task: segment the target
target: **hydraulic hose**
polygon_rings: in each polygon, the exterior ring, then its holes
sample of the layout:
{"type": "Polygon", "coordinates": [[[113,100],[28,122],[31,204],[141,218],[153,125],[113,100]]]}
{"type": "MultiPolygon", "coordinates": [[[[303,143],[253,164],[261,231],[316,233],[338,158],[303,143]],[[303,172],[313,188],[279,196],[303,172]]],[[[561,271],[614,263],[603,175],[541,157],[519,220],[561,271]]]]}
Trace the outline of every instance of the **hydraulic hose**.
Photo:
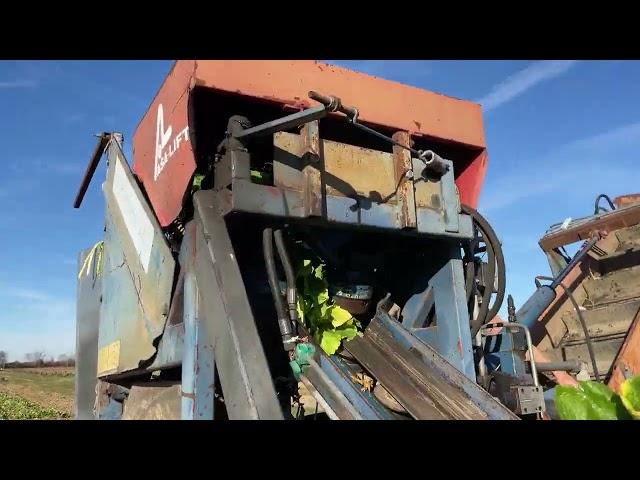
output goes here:
{"type": "Polygon", "coordinates": [[[495,232],[487,220],[474,209],[466,205],[461,205],[462,212],[471,216],[479,228],[483,235],[484,240],[487,246],[488,262],[488,268],[487,277],[491,279],[495,278],[496,272],[498,277],[498,286],[496,292],[496,298],[491,308],[489,308],[489,304],[491,296],[494,291],[493,284],[487,286],[483,295],[481,309],[475,322],[471,322],[471,330],[473,339],[483,324],[493,319],[503,304],[506,286],[506,277],[504,256],[501,245],[495,232]]]}
{"type": "Polygon", "coordinates": [[[269,286],[271,290],[278,319],[279,328],[285,345],[292,345],[289,342],[293,336],[291,323],[281,294],[279,290],[273,248],[273,232],[271,228],[265,228],[263,231],[263,251],[269,286]]]}
{"type": "Polygon", "coordinates": [[[294,326],[296,325],[297,319],[297,291],[294,270],[284,242],[283,235],[281,230],[276,230],[274,233],[274,237],[277,250],[285,272],[287,287],[287,301],[289,308],[289,316],[294,326]]]}
{"type": "MultiPolygon", "coordinates": [[[[576,312],[583,331],[594,374],[596,381],[600,381],[600,376],[597,367],[595,355],[591,339],[586,322],[576,301],[571,291],[562,283],[557,283],[564,291],[571,302],[576,312]]],[[[538,276],[535,280],[556,280],[550,277],[538,276]]]]}
{"type": "Polygon", "coordinates": [[[594,209],[594,215],[596,215],[601,211],[599,210],[603,210],[607,211],[605,209],[599,206],[600,201],[601,199],[605,199],[609,205],[611,209],[611,210],[615,210],[616,208],[611,199],[608,195],[604,194],[601,194],[596,197],[594,209]]]}

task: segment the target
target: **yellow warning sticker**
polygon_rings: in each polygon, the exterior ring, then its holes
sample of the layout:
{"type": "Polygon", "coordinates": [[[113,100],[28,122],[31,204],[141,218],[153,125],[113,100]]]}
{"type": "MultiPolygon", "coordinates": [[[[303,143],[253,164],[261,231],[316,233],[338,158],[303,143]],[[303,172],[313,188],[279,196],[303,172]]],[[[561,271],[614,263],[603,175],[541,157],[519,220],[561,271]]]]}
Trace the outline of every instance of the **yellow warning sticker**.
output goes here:
{"type": "Polygon", "coordinates": [[[120,348],[120,342],[119,340],[101,348],[98,353],[98,376],[100,376],[117,370],[119,364],[120,348]]]}

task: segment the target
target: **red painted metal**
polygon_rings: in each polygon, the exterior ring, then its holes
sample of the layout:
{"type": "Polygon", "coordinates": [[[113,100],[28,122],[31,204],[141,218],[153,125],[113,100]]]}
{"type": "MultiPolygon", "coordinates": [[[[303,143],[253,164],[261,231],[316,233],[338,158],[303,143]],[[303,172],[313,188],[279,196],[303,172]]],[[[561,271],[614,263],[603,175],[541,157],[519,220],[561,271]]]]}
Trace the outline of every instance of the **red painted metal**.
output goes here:
{"type": "Polygon", "coordinates": [[[240,95],[300,109],[315,105],[307,96],[310,90],[340,97],[345,105],[355,106],[359,109],[361,122],[411,133],[412,138],[428,137],[433,140],[466,148],[471,154],[459,168],[457,183],[462,203],[476,208],[487,163],[485,140],[480,105],[340,68],[311,61],[217,61],[181,60],[176,63],[135,131],[133,138],[133,170],[142,182],[162,226],[168,226],[180,212],[185,193],[195,169],[195,163],[189,133],[193,127],[189,122],[187,110],[190,92],[196,86],[206,87],[223,93],[240,95]]]}

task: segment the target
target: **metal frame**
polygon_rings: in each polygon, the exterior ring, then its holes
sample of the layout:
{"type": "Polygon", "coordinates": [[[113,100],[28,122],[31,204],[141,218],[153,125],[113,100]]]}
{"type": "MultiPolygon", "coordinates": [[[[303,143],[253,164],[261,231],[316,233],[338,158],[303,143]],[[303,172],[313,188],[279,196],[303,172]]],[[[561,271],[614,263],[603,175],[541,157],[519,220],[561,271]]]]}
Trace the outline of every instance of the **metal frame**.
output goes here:
{"type": "Polygon", "coordinates": [[[450,258],[440,270],[428,281],[428,287],[422,292],[413,296],[405,305],[402,312],[402,323],[404,327],[425,343],[438,351],[441,355],[473,381],[476,380],[469,320],[469,315],[465,296],[464,277],[460,249],[453,247],[450,251],[450,258]],[[434,304],[437,321],[437,326],[425,327],[427,316],[434,304]]]}
{"type": "MultiPolygon", "coordinates": [[[[322,156],[323,144],[317,133],[317,119],[325,115],[327,111],[324,107],[318,107],[255,127],[246,128],[250,123],[246,117],[234,116],[229,119],[227,130],[229,135],[223,144],[225,152],[216,165],[215,188],[221,190],[231,187],[230,210],[293,218],[321,217],[328,222],[398,230],[413,227],[415,218],[415,232],[424,234],[455,239],[471,239],[473,234],[471,217],[460,212],[460,204],[455,184],[453,164],[450,160],[440,160],[449,167],[439,180],[439,208],[415,208],[415,190],[417,182],[429,181],[415,173],[427,169],[422,159],[408,159],[398,146],[394,156],[397,186],[395,194],[396,204],[376,202],[370,199],[332,195],[321,191],[321,182],[316,177],[313,183],[309,183],[309,161],[304,159],[311,150],[313,160],[322,156]],[[301,146],[294,165],[288,165],[287,186],[268,186],[252,183],[250,179],[251,155],[244,143],[245,137],[278,132],[296,125],[301,126],[310,122],[301,136],[295,136],[301,146]],[[407,182],[414,184],[414,188],[407,188],[407,182]],[[412,169],[406,169],[408,163],[412,169]]],[[[320,176],[324,174],[321,160],[311,162],[314,169],[319,170],[320,176]]],[[[277,134],[276,147],[279,139],[293,134],[277,134]]],[[[277,156],[273,161],[275,170],[279,160],[277,156]]]]}

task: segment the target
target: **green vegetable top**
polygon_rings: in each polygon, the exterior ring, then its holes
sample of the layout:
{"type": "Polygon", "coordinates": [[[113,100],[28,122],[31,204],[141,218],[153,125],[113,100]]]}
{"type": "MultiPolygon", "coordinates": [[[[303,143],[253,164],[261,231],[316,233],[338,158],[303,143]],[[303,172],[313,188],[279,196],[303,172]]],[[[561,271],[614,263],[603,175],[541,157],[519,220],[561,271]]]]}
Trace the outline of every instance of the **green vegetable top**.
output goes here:
{"type": "Polygon", "coordinates": [[[336,305],[329,299],[328,284],[325,278],[325,265],[321,263],[314,266],[311,260],[304,260],[302,267],[298,269],[298,313],[299,317],[310,333],[323,350],[328,354],[334,354],[339,348],[343,340],[347,341],[353,339],[358,333],[358,323],[348,311],[336,305]]]}
{"type": "Polygon", "coordinates": [[[587,381],[579,382],[578,387],[564,386],[556,386],[555,403],[560,418],[564,420],[619,420],[640,419],[640,375],[626,380],[620,387],[620,395],[616,394],[607,386],[598,382],[587,381]]]}

